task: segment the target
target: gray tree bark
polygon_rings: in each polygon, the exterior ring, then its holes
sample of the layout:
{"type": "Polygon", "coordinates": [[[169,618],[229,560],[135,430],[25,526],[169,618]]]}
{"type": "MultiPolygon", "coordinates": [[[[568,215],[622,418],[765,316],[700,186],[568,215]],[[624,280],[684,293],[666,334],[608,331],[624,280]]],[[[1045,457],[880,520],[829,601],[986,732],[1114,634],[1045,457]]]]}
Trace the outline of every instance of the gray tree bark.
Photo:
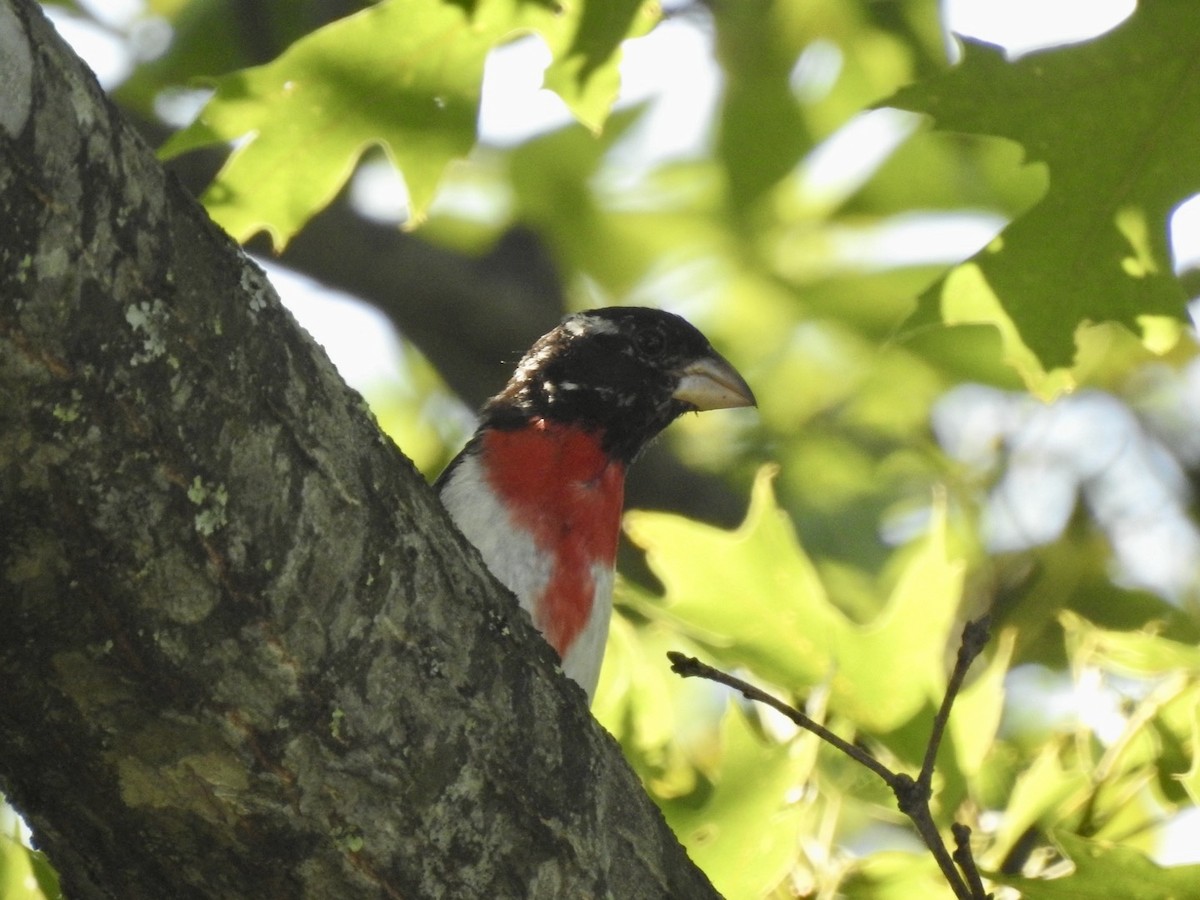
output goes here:
{"type": "Polygon", "coordinates": [[[428,488],[239,251],[163,171],[29,0],[0,0],[0,787],[25,815],[72,897],[531,897],[700,898],[717,896],[671,835],[612,741],[589,716],[581,692],[555,672],[554,655],[453,529],[428,488]]]}

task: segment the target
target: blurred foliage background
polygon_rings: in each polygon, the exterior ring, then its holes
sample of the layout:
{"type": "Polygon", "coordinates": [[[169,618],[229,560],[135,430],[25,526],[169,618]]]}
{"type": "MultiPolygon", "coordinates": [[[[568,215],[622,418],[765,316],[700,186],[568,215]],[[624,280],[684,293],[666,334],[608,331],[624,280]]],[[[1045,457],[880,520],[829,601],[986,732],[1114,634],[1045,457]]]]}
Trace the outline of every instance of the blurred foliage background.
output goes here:
{"type": "MultiPolygon", "coordinates": [[[[1188,0],[1144,0],[1091,39],[1021,54],[950,35],[951,8],[930,0],[748,0],[664,4],[627,0],[387,0],[365,8],[346,0],[149,0],[143,4],[46,5],[68,35],[88,27],[110,43],[106,88],[221,224],[283,279],[281,265],[312,280],[292,305],[347,373],[393,328],[390,362],[356,377],[384,428],[431,478],[471,431],[470,410],[502,384],[520,352],[569,309],[623,303],[663,306],[691,318],[752,382],[761,408],[685,419],[633,469],[615,625],[596,708],[695,860],[727,897],[949,897],[948,889],[882,784],[806,734],[710,685],[674,678],[663,654],[681,649],[765,686],[898,767],[916,772],[964,620],[991,611],[995,637],[955,709],[935,781],[938,821],[970,824],[979,862],[1002,897],[1200,896],[1200,855],[1184,836],[1197,827],[1200,543],[1191,488],[1200,464],[1196,343],[1187,308],[1191,255],[1180,205],[1200,189],[1200,19],[1188,0]],[[352,295],[380,315],[305,314],[327,289],[352,295]],[[503,78],[520,57],[545,67],[543,92],[503,78]],[[628,90],[649,71],[667,89],[628,90]]],[[[37,896],[48,876],[6,875],[27,862],[20,843],[0,837],[0,883],[5,896],[37,896]]]]}

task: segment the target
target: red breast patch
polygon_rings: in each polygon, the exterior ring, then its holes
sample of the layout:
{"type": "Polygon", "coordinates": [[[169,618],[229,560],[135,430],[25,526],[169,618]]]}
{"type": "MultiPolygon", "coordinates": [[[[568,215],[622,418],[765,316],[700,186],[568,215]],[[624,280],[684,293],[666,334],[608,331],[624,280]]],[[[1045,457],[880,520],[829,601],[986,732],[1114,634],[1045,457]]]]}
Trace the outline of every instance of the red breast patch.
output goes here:
{"type": "Polygon", "coordinates": [[[614,566],[623,498],[624,466],[602,451],[598,435],[580,429],[537,420],[525,428],[509,431],[492,429],[485,434],[482,448],[488,480],[512,514],[513,524],[526,530],[540,548],[553,557],[551,576],[542,596],[533,603],[535,623],[562,657],[586,623],[592,607],[594,588],[593,566],[614,566]]]}

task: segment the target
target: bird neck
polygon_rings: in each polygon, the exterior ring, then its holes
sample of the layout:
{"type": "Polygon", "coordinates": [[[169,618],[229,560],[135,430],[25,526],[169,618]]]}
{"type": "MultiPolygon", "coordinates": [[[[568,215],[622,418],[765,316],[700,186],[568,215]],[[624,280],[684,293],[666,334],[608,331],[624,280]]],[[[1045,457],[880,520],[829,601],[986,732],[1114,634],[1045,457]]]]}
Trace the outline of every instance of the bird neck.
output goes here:
{"type": "Polygon", "coordinates": [[[489,400],[482,411],[481,424],[486,429],[523,431],[534,427],[543,428],[548,435],[591,435],[603,456],[629,467],[642,451],[670,422],[685,410],[679,403],[656,404],[647,398],[631,395],[617,402],[612,391],[602,388],[586,389],[570,382],[571,387],[558,387],[552,395],[530,389],[513,397],[507,391],[489,400]]]}

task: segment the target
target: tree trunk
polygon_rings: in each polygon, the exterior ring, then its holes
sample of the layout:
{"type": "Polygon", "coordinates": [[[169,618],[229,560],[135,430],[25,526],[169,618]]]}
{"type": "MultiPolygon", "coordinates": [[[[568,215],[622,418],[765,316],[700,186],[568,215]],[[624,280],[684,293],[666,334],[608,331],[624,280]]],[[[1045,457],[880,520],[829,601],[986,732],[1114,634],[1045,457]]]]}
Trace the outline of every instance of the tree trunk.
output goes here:
{"type": "Polygon", "coordinates": [[[686,856],[574,686],[555,673],[553,654],[455,531],[426,485],[278,302],[261,275],[159,166],[29,0],[0,0],[0,786],[26,817],[72,897],[647,897],[702,898],[716,895],[686,856]]]}

